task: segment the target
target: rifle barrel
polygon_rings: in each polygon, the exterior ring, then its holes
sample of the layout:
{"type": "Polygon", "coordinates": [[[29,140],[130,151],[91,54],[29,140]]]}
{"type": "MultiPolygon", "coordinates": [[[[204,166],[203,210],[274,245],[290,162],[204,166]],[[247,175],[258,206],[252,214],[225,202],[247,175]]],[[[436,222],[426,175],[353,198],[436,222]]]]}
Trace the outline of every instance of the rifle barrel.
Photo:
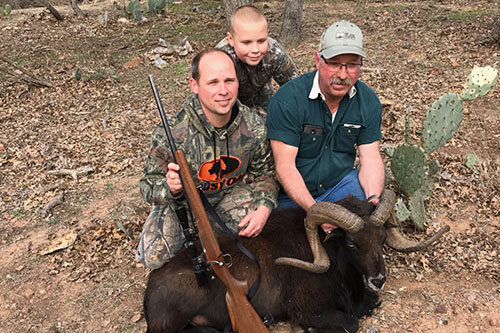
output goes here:
{"type": "MultiPolygon", "coordinates": [[[[148,77],[150,82],[151,88],[152,88],[156,103],[160,114],[164,129],[165,129],[167,136],[168,140],[172,153],[177,151],[174,140],[173,139],[172,134],[168,125],[168,124],[159,94],[155,83],[153,75],[149,75],[148,77]]],[[[174,161],[177,165],[177,161],[175,155],[173,157],[174,161]]]]}

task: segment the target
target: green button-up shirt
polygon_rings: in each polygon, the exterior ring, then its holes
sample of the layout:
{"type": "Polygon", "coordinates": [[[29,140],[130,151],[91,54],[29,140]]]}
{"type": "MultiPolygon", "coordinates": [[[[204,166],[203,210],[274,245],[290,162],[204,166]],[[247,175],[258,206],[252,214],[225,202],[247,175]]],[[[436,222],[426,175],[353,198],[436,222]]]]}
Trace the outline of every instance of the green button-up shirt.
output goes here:
{"type": "Polygon", "coordinates": [[[316,70],[291,81],[280,88],[273,97],[268,108],[267,123],[267,138],[277,140],[299,148],[296,160],[296,166],[302,176],[309,191],[313,197],[321,196],[328,188],[335,186],[353,168],[356,155],[356,145],[368,144],[381,139],[381,104],[376,95],[366,84],[358,80],[355,85],[353,90],[342,99],[334,118],[321,95],[311,96],[310,92],[317,77],[316,70]]]}

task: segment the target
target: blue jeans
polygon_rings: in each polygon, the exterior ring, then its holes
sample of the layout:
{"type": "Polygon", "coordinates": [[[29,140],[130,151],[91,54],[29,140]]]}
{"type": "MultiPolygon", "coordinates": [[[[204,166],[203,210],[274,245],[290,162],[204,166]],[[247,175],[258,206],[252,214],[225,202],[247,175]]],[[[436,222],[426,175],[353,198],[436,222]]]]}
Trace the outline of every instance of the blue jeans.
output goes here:
{"type": "MultiPolygon", "coordinates": [[[[334,186],[330,188],[324,193],[316,198],[315,199],[316,202],[324,201],[329,202],[335,202],[342,199],[347,197],[350,194],[362,200],[366,200],[364,192],[359,182],[357,169],[353,169],[343,178],[334,186]]],[[[278,197],[278,208],[298,207],[298,205],[291,199],[287,195],[283,190],[278,197]]]]}

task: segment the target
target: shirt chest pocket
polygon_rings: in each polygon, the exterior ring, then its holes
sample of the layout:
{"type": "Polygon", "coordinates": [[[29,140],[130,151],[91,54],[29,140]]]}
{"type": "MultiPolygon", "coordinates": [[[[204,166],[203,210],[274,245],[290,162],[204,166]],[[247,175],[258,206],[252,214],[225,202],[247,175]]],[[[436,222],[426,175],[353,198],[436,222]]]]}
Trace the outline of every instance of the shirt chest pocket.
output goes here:
{"type": "Polygon", "coordinates": [[[320,153],[324,138],[325,135],[323,127],[307,124],[305,124],[301,133],[300,144],[298,154],[297,156],[300,158],[316,158],[320,153]]]}
{"type": "Polygon", "coordinates": [[[348,124],[344,124],[340,123],[335,131],[334,136],[333,150],[339,152],[348,153],[352,154],[356,152],[355,146],[359,133],[361,129],[361,125],[348,124]]]}

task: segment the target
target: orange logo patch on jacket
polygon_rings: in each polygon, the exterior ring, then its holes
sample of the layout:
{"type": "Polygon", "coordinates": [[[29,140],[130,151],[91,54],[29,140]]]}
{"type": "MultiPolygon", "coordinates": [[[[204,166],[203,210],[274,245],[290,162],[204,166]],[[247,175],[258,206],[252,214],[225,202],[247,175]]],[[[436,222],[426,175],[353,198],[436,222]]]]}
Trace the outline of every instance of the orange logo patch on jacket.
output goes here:
{"type": "Polygon", "coordinates": [[[243,175],[235,177],[226,177],[232,174],[239,169],[241,165],[241,161],[237,158],[233,156],[221,155],[220,157],[214,160],[208,161],[203,163],[200,168],[198,172],[198,178],[202,181],[206,182],[210,184],[209,186],[203,186],[204,191],[219,190],[223,188],[225,184],[229,185],[233,185],[237,181],[242,178],[243,175]]]}

